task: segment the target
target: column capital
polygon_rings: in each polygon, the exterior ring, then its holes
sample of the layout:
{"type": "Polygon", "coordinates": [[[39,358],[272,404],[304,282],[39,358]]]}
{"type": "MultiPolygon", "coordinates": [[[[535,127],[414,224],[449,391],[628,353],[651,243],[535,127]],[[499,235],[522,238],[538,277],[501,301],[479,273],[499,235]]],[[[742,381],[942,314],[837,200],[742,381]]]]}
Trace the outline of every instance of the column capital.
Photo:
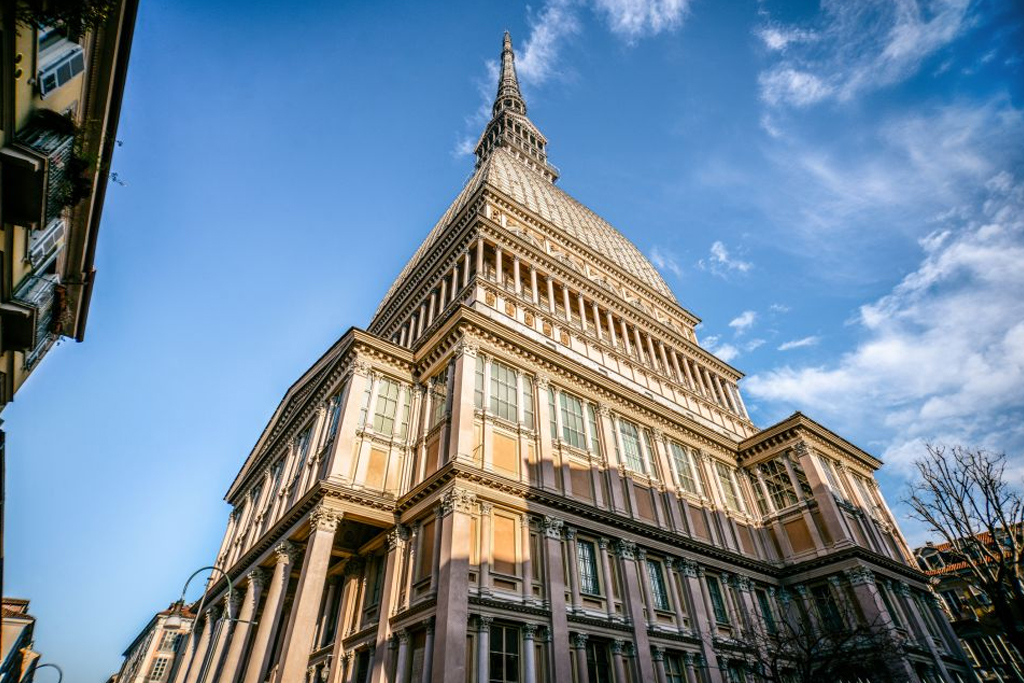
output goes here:
{"type": "Polygon", "coordinates": [[[602,537],[598,537],[598,543],[599,547],[602,551],[606,551],[608,549],[610,542],[608,538],[602,537]]]}
{"type": "Polygon", "coordinates": [[[644,563],[647,559],[647,550],[643,548],[637,548],[635,552],[636,559],[644,563]]]}
{"type": "Polygon", "coordinates": [[[253,590],[254,595],[257,596],[261,593],[262,589],[266,582],[267,576],[267,571],[260,567],[256,567],[247,574],[248,581],[253,590]]]}
{"type": "Polygon", "coordinates": [[[875,577],[872,571],[865,567],[852,567],[844,572],[851,586],[868,585],[875,585],[875,577]]]}
{"type": "Polygon", "coordinates": [[[564,528],[564,535],[567,540],[571,541],[575,541],[577,536],[577,529],[571,526],[565,525],[564,528]]]}
{"type": "Polygon", "coordinates": [[[481,515],[489,515],[493,509],[493,503],[486,501],[478,501],[478,508],[481,515]]]}
{"type": "Polygon", "coordinates": [[[479,615],[477,618],[477,623],[478,631],[482,633],[489,633],[491,626],[494,622],[494,618],[490,616],[486,615],[479,615]]]}
{"type": "Polygon", "coordinates": [[[529,622],[523,624],[522,628],[523,630],[524,639],[529,640],[533,640],[535,636],[538,629],[538,625],[529,622]]]}
{"type": "Polygon", "coordinates": [[[793,586],[797,593],[802,599],[807,597],[809,592],[807,586],[802,584],[798,584],[800,585],[793,586]]]}
{"type": "Polygon", "coordinates": [[[398,547],[410,538],[410,530],[408,526],[399,524],[389,532],[386,537],[386,545],[388,552],[398,547]]]}
{"type": "Polygon", "coordinates": [[[792,445],[792,451],[798,459],[806,455],[809,455],[812,451],[806,442],[802,440],[799,440],[792,445]]]}
{"type": "Polygon", "coordinates": [[[572,633],[570,635],[572,647],[574,649],[581,649],[585,648],[588,639],[588,635],[584,633],[572,633]]]}
{"type": "Polygon", "coordinates": [[[344,575],[347,577],[355,577],[361,574],[365,566],[365,559],[360,556],[352,556],[346,563],[344,570],[344,575]]]}
{"type": "Polygon", "coordinates": [[[408,643],[410,636],[409,630],[405,628],[401,628],[395,632],[397,636],[400,643],[408,643]]]}
{"type": "Polygon", "coordinates": [[[425,621],[425,625],[424,627],[425,631],[428,635],[432,635],[435,630],[435,626],[436,622],[434,617],[431,617],[425,621]]]}
{"type": "Polygon", "coordinates": [[[321,503],[312,510],[309,518],[311,529],[315,531],[323,531],[334,532],[337,528],[341,520],[341,514],[333,509],[321,503]]]}
{"type": "Polygon", "coordinates": [[[679,563],[680,570],[684,576],[691,577],[696,577],[698,574],[698,565],[694,560],[687,558],[683,558],[679,563]]]}
{"type": "Polygon", "coordinates": [[[749,577],[740,575],[735,578],[735,585],[738,590],[745,592],[750,592],[752,588],[751,581],[749,577]]]}
{"type": "Polygon", "coordinates": [[[550,516],[546,515],[540,520],[541,529],[547,538],[560,540],[564,524],[563,520],[550,516]]]}
{"type": "Polygon", "coordinates": [[[612,651],[614,655],[622,655],[624,651],[625,647],[625,642],[620,639],[616,639],[612,641],[612,651]]]}
{"type": "Polygon", "coordinates": [[[479,351],[479,345],[476,340],[470,337],[463,336],[459,340],[454,349],[454,354],[457,356],[463,356],[476,357],[479,351]]]}
{"type": "Polygon", "coordinates": [[[546,391],[550,386],[550,377],[545,374],[538,374],[536,378],[536,384],[538,389],[546,391]]]}
{"type": "Polygon", "coordinates": [[[601,417],[607,418],[611,418],[612,414],[612,410],[611,406],[605,403],[600,403],[598,406],[598,412],[601,417]]]}
{"type": "Polygon", "coordinates": [[[470,513],[476,502],[476,495],[469,490],[458,487],[453,487],[439,497],[438,515],[443,517],[456,512],[470,513]]]}
{"type": "Polygon", "coordinates": [[[294,544],[287,540],[283,540],[274,549],[274,551],[277,556],[277,562],[280,563],[284,562],[293,563],[298,554],[298,550],[294,544]]]}
{"type": "Polygon", "coordinates": [[[682,653],[683,662],[685,667],[691,668],[694,666],[695,660],[695,654],[687,651],[682,653]]]}
{"type": "Polygon", "coordinates": [[[623,559],[632,560],[635,558],[636,544],[633,542],[619,539],[616,543],[615,548],[615,554],[623,559]]]}
{"type": "Polygon", "coordinates": [[[652,658],[655,662],[659,662],[664,660],[665,648],[659,645],[654,645],[656,646],[652,646],[652,658]]]}

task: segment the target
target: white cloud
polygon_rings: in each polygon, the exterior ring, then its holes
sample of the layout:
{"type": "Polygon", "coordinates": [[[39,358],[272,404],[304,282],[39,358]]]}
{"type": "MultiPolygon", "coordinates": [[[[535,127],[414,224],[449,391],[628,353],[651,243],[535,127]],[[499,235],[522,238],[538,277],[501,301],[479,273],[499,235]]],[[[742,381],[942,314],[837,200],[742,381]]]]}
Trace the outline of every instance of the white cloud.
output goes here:
{"type": "Polygon", "coordinates": [[[659,270],[672,272],[676,277],[683,277],[683,269],[674,253],[669,250],[656,246],[651,248],[649,255],[651,261],[659,270]]]}
{"type": "Polygon", "coordinates": [[[869,426],[896,459],[918,451],[915,442],[942,439],[975,444],[993,442],[1000,450],[1024,446],[1024,393],[1020,389],[1024,380],[1024,267],[1024,183],[1004,171],[990,178],[977,205],[947,215],[944,228],[919,240],[924,259],[889,294],[861,307],[855,328],[862,341],[833,363],[803,367],[785,366],[747,378],[745,388],[752,396],[828,416],[843,429],[869,426]]]}
{"type": "Polygon", "coordinates": [[[787,351],[793,349],[817,345],[821,338],[817,336],[809,336],[799,339],[785,342],[778,347],[778,351],[787,351]]]}
{"type": "Polygon", "coordinates": [[[452,156],[457,158],[459,157],[473,155],[476,144],[476,139],[468,136],[464,136],[457,141],[452,151],[452,156]]]}
{"type": "Polygon", "coordinates": [[[770,305],[769,310],[774,313],[787,313],[792,309],[788,306],[783,304],[778,303],[774,303],[770,305]]]}
{"type": "Polygon", "coordinates": [[[741,334],[751,327],[752,327],[756,320],[757,316],[756,312],[752,310],[746,310],[728,323],[728,326],[734,329],[737,334],[741,334]]]}
{"type": "Polygon", "coordinates": [[[742,273],[748,272],[752,267],[752,263],[732,257],[723,242],[716,241],[711,245],[709,258],[699,260],[697,266],[704,270],[707,270],[718,276],[725,277],[730,271],[736,271],[742,273]]]}
{"type": "Polygon", "coordinates": [[[740,355],[740,351],[736,346],[726,343],[720,345],[720,337],[716,335],[704,338],[703,347],[723,361],[728,363],[740,355]]]}
{"type": "Polygon", "coordinates": [[[689,0],[594,0],[595,9],[599,14],[603,14],[612,32],[633,42],[642,37],[676,29],[680,25],[688,12],[689,0]]]}
{"type": "Polygon", "coordinates": [[[779,61],[762,74],[760,80],[762,96],[768,104],[804,106],[829,98],[845,101],[863,93],[902,81],[916,73],[925,60],[963,35],[972,25],[968,0],[857,0],[822,0],[822,14],[809,26],[792,26],[770,23],[757,33],[768,49],[779,54],[779,61]]]}
{"type": "Polygon", "coordinates": [[[530,33],[516,59],[517,73],[524,83],[540,85],[558,72],[558,63],[562,45],[567,38],[582,31],[576,3],[566,0],[551,0],[541,10],[530,23],[530,33]]]}
{"type": "Polygon", "coordinates": [[[760,338],[756,338],[748,341],[744,346],[745,351],[750,352],[755,350],[766,343],[766,340],[760,338]]]}

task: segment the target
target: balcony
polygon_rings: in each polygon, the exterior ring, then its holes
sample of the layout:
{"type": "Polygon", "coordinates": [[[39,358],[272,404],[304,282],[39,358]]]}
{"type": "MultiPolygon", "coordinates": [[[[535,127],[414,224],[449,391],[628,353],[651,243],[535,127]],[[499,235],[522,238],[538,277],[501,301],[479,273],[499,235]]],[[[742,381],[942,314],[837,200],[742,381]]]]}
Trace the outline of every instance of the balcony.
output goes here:
{"type": "Polygon", "coordinates": [[[59,282],[57,274],[31,275],[20,286],[10,301],[0,305],[3,318],[3,351],[15,350],[26,352],[25,367],[31,367],[43,355],[56,335],[60,335],[60,320],[66,307],[66,290],[59,282]]]}
{"type": "Polygon", "coordinates": [[[47,226],[60,217],[65,208],[74,204],[82,197],[81,174],[74,153],[76,127],[70,119],[47,110],[40,110],[11,144],[0,151],[0,159],[4,176],[2,199],[6,221],[19,225],[37,228],[47,226]]]}

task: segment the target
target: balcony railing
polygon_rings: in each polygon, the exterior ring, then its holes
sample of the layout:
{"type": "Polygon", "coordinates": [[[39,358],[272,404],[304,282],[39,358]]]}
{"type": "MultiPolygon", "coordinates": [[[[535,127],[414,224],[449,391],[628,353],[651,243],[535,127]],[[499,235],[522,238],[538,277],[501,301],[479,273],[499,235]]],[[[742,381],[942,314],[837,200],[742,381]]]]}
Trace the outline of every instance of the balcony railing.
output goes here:
{"type": "Polygon", "coordinates": [[[25,345],[26,352],[25,363],[26,368],[32,367],[49,347],[53,340],[57,321],[64,306],[64,289],[59,283],[59,277],[55,274],[29,276],[15,294],[13,300],[27,309],[31,316],[31,331],[25,345]]]}
{"type": "Polygon", "coordinates": [[[53,220],[60,218],[64,209],[75,202],[76,194],[74,146],[76,132],[73,122],[47,110],[44,115],[41,111],[17,136],[15,142],[0,151],[5,176],[2,199],[5,207],[5,220],[15,224],[40,228],[50,225],[53,220]]]}

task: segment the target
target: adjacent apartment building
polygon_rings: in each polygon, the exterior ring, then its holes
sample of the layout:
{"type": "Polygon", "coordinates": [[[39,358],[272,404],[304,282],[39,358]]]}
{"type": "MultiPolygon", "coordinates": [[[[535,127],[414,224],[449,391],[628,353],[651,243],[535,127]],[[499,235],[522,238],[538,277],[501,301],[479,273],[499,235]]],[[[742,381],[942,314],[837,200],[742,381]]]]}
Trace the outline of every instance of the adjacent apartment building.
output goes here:
{"type": "Polygon", "coordinates": [[[124,661],[120,670],[110,678],[119,683],[146,683],[150,681],[164,681],[172,679],[177,667],[183,662],[179,654],[193,624],[194,616],[189,607],[176,603],[153,616],[135,639],[123,653],[124,661]],[[167,620],[172,616],[176,617],[171,621],[167,620]]]}
{"type": "MultiPolygon", "coordinates": [[[[1007,639],[987,593],[979,589],[974,573],[958,552],[951,552],[950,543],[930,543],[916,549],[914,553],[921,568],[931,579],[935,592],[942,600],[942,604],[980,680],[1007,683],[1024,680],[1024,663],[1007,639]]],[[[997,541],[987,532],[976,537],[979,542],[991,548],[998,548],[997,541]]]]}
{"type": "Polygon", "coordinates": [[[896,664],[906,681],[972,681],[971,668],[873,479],[881,461],[799,412],[765,429],[752,424],[739,389],[740,372],[700,346],[695,330],[700,319],[681,305],[656,269],[624,235],[557,186],[559,172],[548,160],[548,140],[531,121],[516,78],[512,43],[506,33],[492,118],[478,141],[474,173],[390,288],[366,330],[351,328],[291,386],[226,493],[232,509],[217,560],[239,588],[229,596],[225,580],[213,581],[186,652],[195,665],[175,683],[525,682],[714,683],[754,680],[755,638],[802,614],[812,624],[839,618],[835,604],[855,606],[841,618],[875,623],[899,645],[896,664]]]}
{"type": "MultiPolygon", "coordinates": [[[[52,2],[48,0],[0,0],[0,412],[6,406],[55,342],[63,337],[83,341],[96,272],[94,267],[97,237],[114,149],[138,0],[83,0],[52,2]]],[[[0,429],[0,589],[2,582],[3,475],[5,471],[4,432],[0,429]]]]}

